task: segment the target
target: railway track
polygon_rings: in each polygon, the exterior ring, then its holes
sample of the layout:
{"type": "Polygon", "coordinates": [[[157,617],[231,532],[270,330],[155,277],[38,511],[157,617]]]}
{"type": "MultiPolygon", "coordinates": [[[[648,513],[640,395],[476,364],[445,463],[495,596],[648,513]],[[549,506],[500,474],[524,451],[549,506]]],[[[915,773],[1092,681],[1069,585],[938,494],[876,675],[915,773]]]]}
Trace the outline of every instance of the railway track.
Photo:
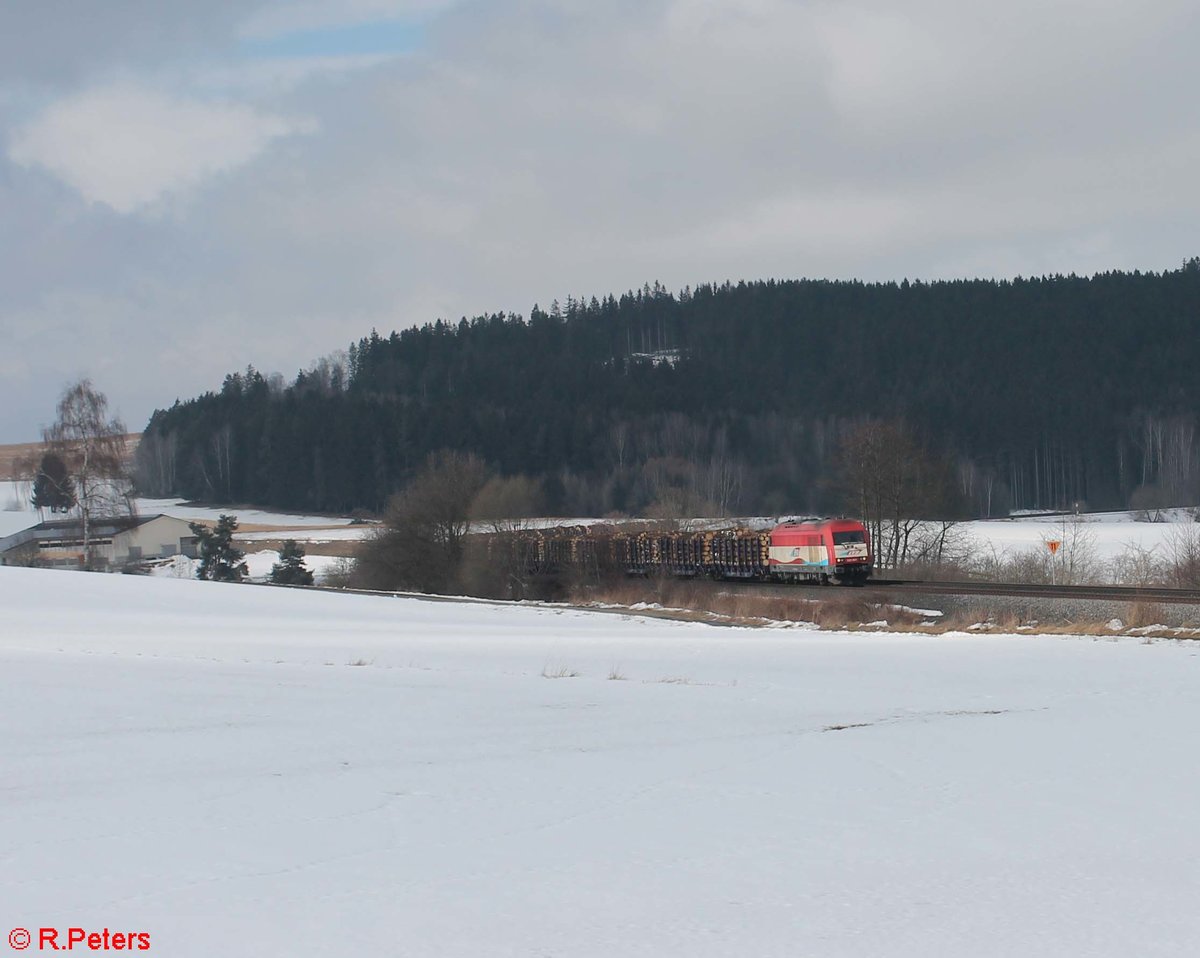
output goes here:
{"type": "Polygon", "coordinates": [[[1051,585],[956,581],[894,580],[869,580],[866,587],[871,589],[929,595],[986,595],[1012,597],[1075,599],[1082,600],[1124,602],[1146,602],[1200,605],[1200,590],[1151,587],[1117,586],[1051,585]]]}
{"type": "MultiPolygon", "coordinates": [[[[772,593],[783,591],[793,594],[802,593],[805,598],[830,599],[879,592],[919,595],[984,596],[1124,602],[1149,602],[1200,606],[1200,590],[1176,589],[1153,587],[1020,584],[973,581],[946,581],[891,579],[870,579],[863,588],[825,587],[815,584],[786,584],[755,581],[721,580],[710,582],[713,587],[768,591],[772,593]]],[[[463,601],[462,597],[442,596],[396,591],[342,589],[326,586],[271,586],[352,594],[415,598],[446,602],[463,601]]],[[[465,601],[481,603],[504,604],[498,600],[472,598],[465,601]]],[[[258,585],[270,585],[266,583],[250,583],[258,585]]]]}
{"type": "Polygon", "coordinates": [[[860,588],[828,587],[813,583],[764,583],[760,581],[718,581],[721,587],[730,588],[760,589],[765,593],[800,592],[804,598],[821,599],[848,598],[865,593],[907,594],[914,595],[983,596],[1121,602],[1146,602],[1200,606],[1200,590],[1106,585],[1100,586],[1023,584],[976,581],[945,581],[871,578],[860,588]]]}

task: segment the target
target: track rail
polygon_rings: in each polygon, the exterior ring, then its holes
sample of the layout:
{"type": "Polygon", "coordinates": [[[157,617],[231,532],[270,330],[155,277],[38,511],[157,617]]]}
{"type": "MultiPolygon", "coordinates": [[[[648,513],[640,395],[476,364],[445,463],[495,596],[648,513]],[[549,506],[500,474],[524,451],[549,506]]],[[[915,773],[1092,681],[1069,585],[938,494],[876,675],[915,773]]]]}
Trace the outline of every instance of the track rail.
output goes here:
{"type": "MultiPolygon", "coordinates": [[[[714,587],[803,591],[813,598],[832,598],[859,594],[863,591],[896,592],[923,595],[988,595],[1010,597],[1078,599],[1088,601],[1151,602],[1200,606],[1200,590],[1175,589],[1152,587],[1019,584],[975,581],[944,581],[888,579],[869,579],[861,590],[842,587],[823,587],[815,583],[797,584],[766,583],[752,580],[725,580],[711,583],[714,587]]],[[[464,596],[445,596],[399,591],[348,589],[325,586],[286,586],[267,583],[245,583],[276,588],[293,588],[311,591],[325,591],[351,595],[367,595],[417,599],[438,602],[470,602],[480,604],[511,604],[511,600],[495,600],[464,596]]]]}
{"type": "Polygon", "coordinates": [[[959,581],[881,580],[868,580],[867,588],[922,594],[963,595],[986,595],[1037,598],[1058,598],[1097,601],[1136,602],[1149,602],[1200,605],[1200,590],[1126,586],[1049,585],[959,581]]]}

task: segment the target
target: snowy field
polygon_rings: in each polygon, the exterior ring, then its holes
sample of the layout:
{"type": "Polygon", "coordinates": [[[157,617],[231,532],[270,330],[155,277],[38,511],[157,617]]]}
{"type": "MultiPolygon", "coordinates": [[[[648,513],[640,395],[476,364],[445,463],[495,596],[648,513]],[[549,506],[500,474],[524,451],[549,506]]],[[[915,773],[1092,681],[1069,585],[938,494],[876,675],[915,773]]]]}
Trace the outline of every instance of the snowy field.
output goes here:
{"type": "MultiPolygon", "coordinates": [[[[1102,561],[1112,561],[1131,547],[1151,552],[1161,559],[1170,555],[1170,537],[1177,531],[1196,527],[1195,520],[1183,510],[1169,510],[1164,514],[1172,520],[1165,522],[1136,521],[1130,512],[1099,513],[1082,516],[1082,528],[1089,539],[1096,558],[1102,561]]],[[[1046,540],[1071,540],[1073,517],[1044,516],[964,522],[961,529],[972,539],[977,550],[992,550],[1001,555],[1044,550],[1046,540]]]]}
{"type": "MultiPolygon", "coordinates": [[[[377,526],[365,523],[339,528],[324,528],[314,529],[307,527],[295,527],[287,531],[287,537],[307,546],[313,546],[336,542],[356,541],[362,539],[377,526]]],[[[238,539],[248,542],[275,540],[280,539],[280,531],[276,529],[271,531],[239,533],[238,539]]]]}
{"type": "Polygon", "coordinates": [[[0,568],[0,769],[0,919],[10,927],[77,926],[149,933],[154,954],[177,956],[687,956],[1177,956],[1200,954],[1200,830],[1194,826],[1200,781],[1194,731],[1200,721],[1200,645],[1003,636],[908,637],[733,629],[558,610],[354,596],[173,580],[0,568]]]}
{"type": "MultiPolygon", "coordinates": [[[[279,553],[273,549],[246,552],[244,561],[247,567],[247,577],[251,583],[268,582],[273,566],[279,561],[279,553]]],[[[175,557],[152,568],[150,574],[157,577],[188,579],[195,578],[201,561],[184,556],[175,557]]],[[[344,568],[345,558],[309,553],[304,556],[304,566],[314,574],[314,584],[323,586],[327,574],[332,571],[339,572],[344,568]]]]}

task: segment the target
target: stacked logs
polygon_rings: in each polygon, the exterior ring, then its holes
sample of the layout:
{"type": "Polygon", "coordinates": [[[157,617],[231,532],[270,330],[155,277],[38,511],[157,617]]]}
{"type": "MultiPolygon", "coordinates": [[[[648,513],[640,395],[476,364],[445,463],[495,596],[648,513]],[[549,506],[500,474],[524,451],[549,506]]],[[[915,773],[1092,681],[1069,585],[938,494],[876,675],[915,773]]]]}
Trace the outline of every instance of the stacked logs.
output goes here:
{"type": "Polygon", "coordinates": [[[525,530],[504,536],[503,547],[499,541],[489,542],[489,551],[500,548],[515,550],[522,566],[531,574],[551,574],[574,570],[619,570],[628,575],[662,574],[681,577],[709,576],[717,578],[755,578],[766,574],[770,533],[744,529],[693,532],[656,530],[624,532],[609,526],[596,527],[572,527],[543,530],[525,530]]]}

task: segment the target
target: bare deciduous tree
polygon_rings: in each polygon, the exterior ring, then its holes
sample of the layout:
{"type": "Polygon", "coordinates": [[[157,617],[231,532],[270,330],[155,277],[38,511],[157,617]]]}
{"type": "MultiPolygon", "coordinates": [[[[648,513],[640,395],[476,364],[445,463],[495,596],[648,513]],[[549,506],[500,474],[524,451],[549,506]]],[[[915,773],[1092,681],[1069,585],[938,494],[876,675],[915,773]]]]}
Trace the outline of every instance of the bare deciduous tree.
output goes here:
{"type": "Polygon", "coordinates": [[[1200,588],[1200,525],[1189,523],[1173,525],[1166,535],[1166,545],[1168,569],[1167,573],[1171,586],[1178,588],[1200,588]]]}
{"type": "Polygon", "coordinates": [[[466,561],[463,566],[463,584],[469,594],[506,598],[524,598],[529,590],[531,565],[527,560],[527,551],[532,540],[528,536],[534,525],[534,519],[545,515],[545,499],[540,482],[523,475],[509,477],[493,477],[484,484],[471,504],[470,514],[477,526],[481,525],[490,535],[475,537],[465,550],[466,561]]]}
{"type": "Polygon", "coordinates": [[[1140,463],[1139,484],[1131,495],[1130,507],[1137,512],[1157,521],[1156,514],[1161,508],[1193,504],[1200,493],[1200,447],[1195,420],[1187,416],[1164,417],[1143,411],[1135,417],[1129,427],[1128,433],[1140,463]]]}
{"type": "Polygon", "coordinates": [[[920,523],[910,538],[905,568],[918,577],[932,579],[961,576],[972,563],[975,543],[957,519],[939,519],[920,523]]]}
{"type": "Polygon", "coordinates": [[[544,496],[539,482],[524,475],[507,477],[494,476],[485,482],[470,505],[470,517],[483,523],[490,531],[498,533],[521,531],[529,528],[531,519],[541,516],[545,513],[544,496]]]}
{"type": "Polygon", "coordinates": [[[1096,537],[1086,516],[1075,514],[1065,517],[1049,532],[1042,536],[1048,558],[1049,583],[1059,585],[1079,585],[1096,581],[1100,570],[1096,547],[1096,537]],[[1059,543],[1053,549],[1049,548],[1052,542],[1059,543]]]}
{"type": "Polygon", "coordinates": [[[1110,580],[1116,583],[1142,587],[1162,586],[1167,578],[1168,566],[1156,548],[1146,548],[1135,542],[1128,542],[1122,552],[1110,560],[1110,580]]]}
{"type": "Polygon", "coordinates": [[[65,389],[58,403],[55,422],[42,432],[46,451],[57,456],[65,465],[74,483],[77,506],[81,519],[85,567],[92,567],[91,523],[95,517],[133,514],[132,486],[127,471],[126,429],[121,419],[110,415],[107,398],[94,388],[90,380],[83,379],[65,389]]]}
{"type": "Polygon", "coordinates": [[[134,454],[134,469],[136,484],[143,495],[158,496],[168,496],[176,491],[177,477],[178,441],[175,433],[164,434],[149,429],[143,435],[134,454]]]}
{"type": "MultiPolygon", "coordinates": [[[[949,463],[933,454],[920,442],[903,421],[869,419],[858,424],[843,437],[838,456],[838,474],[844,490],[846,508],[862,519],[871,532],[875,554],[880,565],[893,568],[909,561],[916,535],[924,520],[955,517],[958,513],[954,472],[949,463]]],[[[944,546],[948,527],[942,537],[944,546]]]]}
{"type": "Polygon", "coordinates": [[[697,517],[712,515],[717,511],[717,506],[703,497],[698,479],[698,469],[694,462],[679,456],[650,458],[643,464],[639,478],[644,497],[649,503],[644,510],[647,517],[659,520],[687,522],[697,517]]]}
{"type": "Polygon", "coordinates": [[[443,593],[457,586],[463,551],[463,541],[469,526],[471,505],[488,477],[483,462],[473,455],[444,451],[430,456],[425,465],[404,490],[389,500],[382,526],[376,535],[364,542],[355,568],[362,584],[371,587],[389,589],[410,589],[432,593],[443,593]]]}

